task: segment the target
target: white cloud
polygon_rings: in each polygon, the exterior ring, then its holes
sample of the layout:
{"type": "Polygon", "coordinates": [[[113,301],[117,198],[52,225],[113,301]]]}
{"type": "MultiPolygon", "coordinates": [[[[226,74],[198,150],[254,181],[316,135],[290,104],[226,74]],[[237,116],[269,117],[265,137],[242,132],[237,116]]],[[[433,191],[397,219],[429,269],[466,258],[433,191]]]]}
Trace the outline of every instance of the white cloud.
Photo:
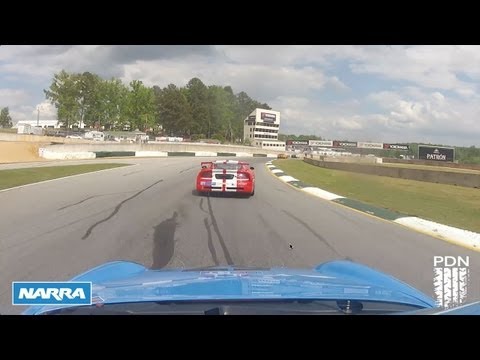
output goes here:
{"type": "Polygon", "coordinates": [[[434,92],[432,95],[432,96],[438,103],[442,103],[446,100],[445,99],[444,95],[439,92],[434,92]]]}
{"type": "Polygon", "coordinates": [[[399,80],[406,80],[423,87],[451,90],[467,96],[476,91],[476,85],[459,79],[457,74],[463,74],[473,77],[479,77],[478,63],[480,59],[480,47],[466,48],[451,46],[419,46],[407,47],[403,46],[385,47],[372,46],[364,48],[364,51],[359,53],[356,61],[352,62],[350,66],[353,72],[358,73],[376,74],[388,79],[399,80]]]}
{"type": "Polygon", "coordinates": [[[228,62],[240,64],[249,64],[279,66],[310,65],[328,65],[327,54],[331,53],[327,47],[322,47],[311,45],[296,45],[292,46],[282,45],[249,45],[245,46],[237,45],[223,45],[215,47],[225,58],[228,62]]]}
{"type": "Polygon", "coordinates": [[[442,139],[451,143],[480,144],[480,126],[476,123],[479,116],[480,46],[235,46],[123,46],[83,45],[79,46],[0,46],[0,80],[5,88],[0,90],[0,106],[9,106],[11,114],[19,119],[36,118],[36,105],[43,102],[47,109],[41,113],[41,118],[55,116],[55,108],[44,101],[43,89],[49,86],[54,73],[62,69],[78,72],[90,71],[104,77],[117,76],[127,83],[136,78],[148,85],[167,86],[170,82],[183,87],[192,77],[198,77],[207,85],[230,85],[235,92],[244,91],[259,102],[265,102],[282,113],[282,125],[287,133],[313,133],[327,137],[350,138],[354,140],[403,141],[430,139],[442,139]],[[358,90],[358,73],[367,84],[367,89],[377,89],[370,94],[358,90]]]}
{"type": "Polygon", "coordinates": [[[334,120],[333,124],[334,126],[339,128],[339,130],[358,130],[363,128],[363,126],[361,122],[361,117],[359,116],[355,116],[355,115],[350,118],[347,118],[341,117],[338,119],[334,120]]]}
{"type": "Polygon", "coordinates": [[[480,127],[476,126],[476,119],[480,117],[480,107],[474,102],[449,97],[439,92],[423,91],[417,87],[407,87],[396,91],[383,91],[366,95],[366,102],[359,102],[355,99],[351,99],[341,102],[313,102],[303,98],[299,100],[295,98],[278,98],[272,103],[282,110],[282,133],[312,133],[331,139],[347,139],[360,141],[403,142],[417,141],[422,142],[442,142],[446,144],[459,144],[468,145],[477,144],[480,137],[480,127]],[[362,106],[369,103],[378,106],[377,111],[362,111],[362,106]]]}
{"type": "Polygon", "coordinates": [[[207,85],[215,84],[224,86],[229,85],[237,92],[243,91],[262,102],[272,100],[279,96],[301,96],[308,95],[310,91],[322,89],[330,79],[320,69],[316,69],[310,66],[298,69],[293,67],[261,65],[221,63],[214,66],[208,63],[198,61],[194,63],[175,60],[162,60],[158,61],[139,61],[124,66],[125,72],[123,79],[126,83],[139,78],[148,86],[156,85],[164,87],[171,83],[183,86],[193,77],[198,77],[207,85]]]}
{"type": "Polygon", "coordinates": [[[56,119],[57,113],[56,107],[46,100],[39,103],[33,106],[29,104],[31,100],[32,96],[23,90],[11,89],[0,89],[0,108],[7,107],[9,108],[9,113],[14,123],[20,120],[28,120],[37,119],[37,107],[40,107],[40,119],[56,119]]]}
{"type": "Polygon", "coordinates": [[[5,88],[0,90],[0,107],[7,107],[11,108],[11,107],[20,105],[24,104],[30,100],[30,96],[26,91],[18,89],[13,89],[5,88]]]}
{"type": "Polygon", "coordinates": [[[330,78],[329,77],[328,84],[329,84],[333,86],[333,88],[340,90],[350,90],[350,88],[340,80],[339,79],[338,77],[334,76],[330,78]]]}
{"type": "Polygon", "coordinates": [[[309,98],[297,97],[279,96],[268,104],[274,109],[281,109],[281,132],[288,133],[319,134],[324,134],[327,130],[325,117],[318,111],[315,104],[311,104],[309,98]]]}
{"type": "Polygon", "coordinates": [[[40,119],[49,120],[53,119],[57,119],[57,110],[54,105],[49,102],[51,101],[46,100],[42,102],[37,104],[34,108],[31,113],[36,118],[38,114],[40,117],[40,119]]]}
{"type": "Polygon", "coordinates": [[[469,101],[462,98],[458,99],[447,96],[439,92],[431,92],[408,88],[396,93],[390,93],[386,95],[381,93],[369,95],[369,99],[377,101],[386,112],[376,120],[382,134],[387,134],[391,139],[394,135],[399,140],[401,135],[405,141],[435,142],[435,138],[454,144],[463,144],[467,145],[478,144],[477,140],[480,136],[480,127],[475,125],[480,115],[480,107],[475,104],[479,97],[477,96],[475,101],[469,101]],[[382,101],[387,97],[392,101],[382,101]],[[414,92],[415,97],[411,98],[414,92]]]}
{"type": "Polygon", "coordinates": [[[20,106],[9,109],[9,112],[12,119],[13,123],[15,123],[21,120],[32,120],[37,118],[30,115],[34,108],[32,106],[28,105],[23,105],[21,106],[20,106]]]}
{"type": "Polygon", "coordinates": [[[369,94],[366,98],[366,100],[372,101],[376,103],[381,107],[384,108],[390,108],[396,104],[401,100],[401,96],[397,93],[392,91],[380,91],[382,92],[373,93],[369,94]]]}

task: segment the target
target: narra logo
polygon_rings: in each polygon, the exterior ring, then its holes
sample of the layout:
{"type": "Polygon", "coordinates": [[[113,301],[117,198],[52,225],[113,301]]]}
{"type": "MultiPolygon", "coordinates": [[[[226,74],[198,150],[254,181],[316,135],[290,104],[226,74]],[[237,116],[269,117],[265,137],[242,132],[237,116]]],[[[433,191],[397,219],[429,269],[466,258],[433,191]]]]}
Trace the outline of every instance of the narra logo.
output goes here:
{"type": "Polygon", "coordinates": [[[19,305],[91,305],[92,293],[92,282],[12,282],[12,305],[19,305]]]}

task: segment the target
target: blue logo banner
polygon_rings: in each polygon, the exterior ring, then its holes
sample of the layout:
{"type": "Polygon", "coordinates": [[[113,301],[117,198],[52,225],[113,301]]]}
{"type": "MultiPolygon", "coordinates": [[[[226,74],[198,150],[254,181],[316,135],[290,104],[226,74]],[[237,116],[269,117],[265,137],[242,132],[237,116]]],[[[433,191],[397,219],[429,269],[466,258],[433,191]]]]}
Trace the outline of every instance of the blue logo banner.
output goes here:
{"type": "Polygon", "coordinates": [[[92,305],[92,282],[30,282],[18,281],[12,283],[12,305],[92,305]]]}

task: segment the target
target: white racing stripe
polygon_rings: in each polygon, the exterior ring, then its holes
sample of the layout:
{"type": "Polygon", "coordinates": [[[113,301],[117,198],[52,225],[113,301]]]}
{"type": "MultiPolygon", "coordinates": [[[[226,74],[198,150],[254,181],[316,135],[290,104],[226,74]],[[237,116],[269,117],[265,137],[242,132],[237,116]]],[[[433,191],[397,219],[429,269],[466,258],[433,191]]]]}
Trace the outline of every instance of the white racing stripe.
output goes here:
{"type": "MultiPolygon", "coordinates": [[[[221,189],[211,189],[214,191],[236,192],[237,182],[237,178],[238,170],[235,166],[235,169],[230,169],[214,168],[212,171],[212,186],[217,186],[215,187],[221,186],[221,189]],[[233,175],[232,179],[217,179],[215,175],[233,175]],[[229,188],[235,188],[233,189],[227,189],[229,188]]],[[[226,165],[230,164],[232,165],[238,165],[238,160],[216,160],[213,164],[226,165]]]]}

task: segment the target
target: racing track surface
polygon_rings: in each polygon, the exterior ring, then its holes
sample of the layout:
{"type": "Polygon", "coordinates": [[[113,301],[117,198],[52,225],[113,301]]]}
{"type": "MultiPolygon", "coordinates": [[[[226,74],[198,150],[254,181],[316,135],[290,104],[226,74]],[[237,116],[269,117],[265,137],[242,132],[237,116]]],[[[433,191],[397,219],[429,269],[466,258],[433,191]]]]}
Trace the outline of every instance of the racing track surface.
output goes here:
{"type": "Polygon", "coordinates": [[[15,280],[65,280],[103,262],[121,259],[136,261],[153,268],[174,267],[196,267],[220,265],[310,267],[327,260],[348,258],[385,271],[433,296],[433,255],[470,255],[470,269],[469,298],[480,298],[480,254],[413,231],[396,224],[385,222],[303,193],[283,183],[268,172],[265,166],[266,158],[248,158],[256,168],[257,184],[255,196],[251,198],[200,197],[192,193],[201,158],[170,158],[151,159],[103,159],[102,162],[127,162],[137,165],[43,183],[0,193],[0,313],[20,313],[25,307],[11,307],[11,282],[15,280]]]}

